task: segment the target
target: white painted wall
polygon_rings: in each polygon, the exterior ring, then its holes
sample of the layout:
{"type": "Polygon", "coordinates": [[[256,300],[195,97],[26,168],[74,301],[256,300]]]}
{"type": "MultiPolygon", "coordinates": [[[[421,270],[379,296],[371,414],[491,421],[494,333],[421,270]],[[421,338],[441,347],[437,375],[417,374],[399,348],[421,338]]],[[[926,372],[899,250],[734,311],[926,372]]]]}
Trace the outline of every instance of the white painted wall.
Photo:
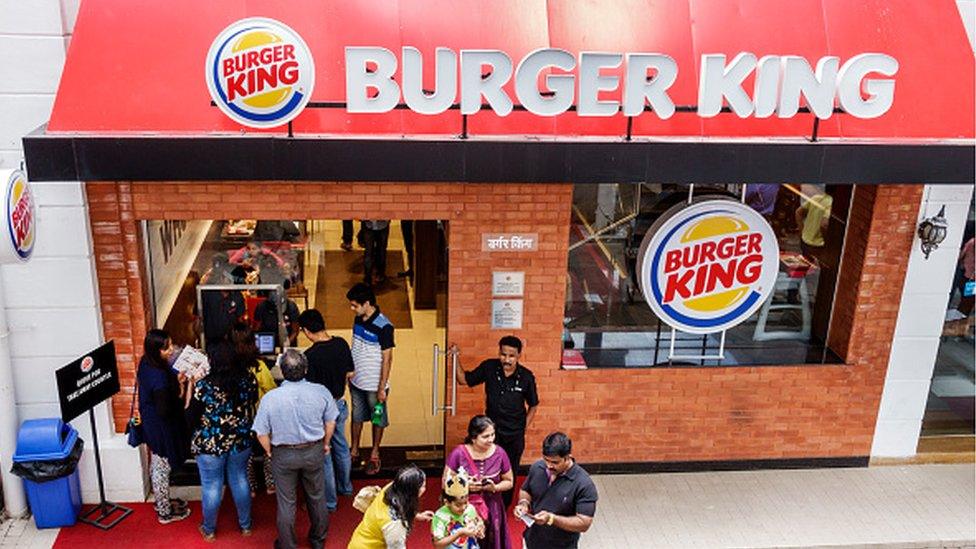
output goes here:
{"type": "Polygon", "coordinates": [[[958,259],[958,255],[974,189],[968,185],[930,185],[925,188],[918,215],[918,221],[936,214],[944,204],[949,227],[945,241],[925,260],[917,235],[914,240],[902,293],[900,306],[872,448],[872,457],[909,457],[915,455],[949,298],[950,288],[958,259]]]}
{"type": "MultiPolygon", "coordinates": [[[[10,347],[19,420],[60,415],[53,371],[103,343],[87,206],[81,182],[32,183],[37,200],[38,236],[34,256],[28,264],[3,266],[0,271],[3,281],[3,297],[10,329],[10,347]]],[[[80,0],[0,0],[0,168],[19,167],[22,157],[21,138],[49,118],[80,0]]],[[[143,500],[146,492],[140,452],[127,446],[122,436],[115,436],[107,403],[95,409],[108,499],[118,501],[143,500]]],[[[96,502],[98,497],[89,421],[86,414],[72,422],[87,444],[80,466],[83,497],[86,502],[96,502]]]]}

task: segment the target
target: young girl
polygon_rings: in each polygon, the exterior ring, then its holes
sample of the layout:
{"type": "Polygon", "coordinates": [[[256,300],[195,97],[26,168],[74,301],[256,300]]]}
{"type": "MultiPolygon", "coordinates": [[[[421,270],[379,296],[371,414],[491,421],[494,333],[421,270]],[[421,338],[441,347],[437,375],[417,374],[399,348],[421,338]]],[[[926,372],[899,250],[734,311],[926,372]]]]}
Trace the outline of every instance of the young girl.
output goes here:
{"type": "Polygon", "coordinates": [[[469,480],[463,468],[456,474],[450,474],[446,480],[442,496],[443,506],[435,512],[431,525],[433,546],[437,549],[480,549],[476,538],[484,538],[484,524],[474,507],[468,500],[468,486],[469,480]]]}

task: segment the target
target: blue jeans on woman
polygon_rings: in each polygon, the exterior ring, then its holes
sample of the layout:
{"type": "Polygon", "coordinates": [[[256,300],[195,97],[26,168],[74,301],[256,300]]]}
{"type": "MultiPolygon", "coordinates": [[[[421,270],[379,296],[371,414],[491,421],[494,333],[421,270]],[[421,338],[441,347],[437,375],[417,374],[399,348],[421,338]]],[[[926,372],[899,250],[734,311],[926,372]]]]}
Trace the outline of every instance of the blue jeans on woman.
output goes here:
{"type": "Polygon", "coordinates": [[[237,512],[239,529],[244,530],[251,530],[251,503],[250,489],[247,477],[247,463],[251,453],[251,448],[221,455],[199,454],[196,458],[201,481],[203,517],[202,529],[208,534],[215,534],[217,518],[224,490],[225,475],[237,512]]]}
{"type": "Polygon", "coordinates": [[[349,414],[346,399],[340,399],[336,401],[339,413],[336,422],[335,430],[330,442],[330,454],[325,457],[325,487],[326,505],[330,512],[337,508],[338,500],[338,495],[351,495],[353,489],[351,479],[351,462],[350,449],[345,436],[344,427],[349,414]]]}

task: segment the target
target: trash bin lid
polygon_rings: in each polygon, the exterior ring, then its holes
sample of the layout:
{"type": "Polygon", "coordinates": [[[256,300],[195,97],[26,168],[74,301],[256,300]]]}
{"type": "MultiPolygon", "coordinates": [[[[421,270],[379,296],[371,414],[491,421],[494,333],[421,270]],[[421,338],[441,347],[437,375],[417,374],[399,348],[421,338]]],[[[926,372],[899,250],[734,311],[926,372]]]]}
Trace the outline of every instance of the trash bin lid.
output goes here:
{"type": "Polygon", "coordinates": [[[70,425],[65,423],[59,418],[28,419],[22,423],[18,433],[16,452],[13,457],[13,462],[36,461],[46,461],[66,458],[71,452],[78,438],[78,432],[70,425]]]}

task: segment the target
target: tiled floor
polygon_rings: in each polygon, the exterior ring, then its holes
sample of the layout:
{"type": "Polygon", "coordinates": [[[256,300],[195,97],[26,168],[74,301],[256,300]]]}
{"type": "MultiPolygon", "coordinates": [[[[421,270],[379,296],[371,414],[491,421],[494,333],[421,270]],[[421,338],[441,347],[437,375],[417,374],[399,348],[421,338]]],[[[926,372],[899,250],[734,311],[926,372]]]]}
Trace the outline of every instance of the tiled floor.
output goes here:
{"type": "MultiPolygon", "coordinates": [[[[391,387],[390,408],[391,425],[384,434],[383,446],[416,446],[437,445],[443,443],[443,415],[431,415],[432,365],[432,345],[437,342],[443,349],[445,345],[445,330],[436,326],[437,310],[412,310],[411,314],[413,327],[409,329],[396,329],[396,345],[390,383],[391,387]]],[[[315,221],[312,225],[312,236],[308,261],[313,262],[321,250],[339,251],[341,225],[340,221],[315,221]]],[[[403,243],[398,220],[391,223],[387,253],[403,253],[403,243]]],[[[310,296],[316,296],[317,281],[314,277],[318,266],[309,262],[305,267],[306,283],[310,296]]],[[[330,334],[342,337],[351,343],[351,330],[330,330],[330,334]]],[[[365,426],[363,434],[363,446],[370,444],[370,428],[365,426]]],[[[300,340],[299,345],[303,347],[308,345],[308,341],[300,340]]],[[[440,378],[446,375],[441,367],[440,378]]],[[[357,247],[353,253],[363,253],[357,247]]]]}
{"type": "Polygon", "coordinates": [[[59,529],[48,529],[38,530],[31,519],[9,519],[0,522],[0,547],[14,547],[40,549],[45,549],[52,546],[58,534],[59,529]]]}
{"type": "MultiPolygon", "coordinates": [[[[615,548],[716,548],[829,547],[886,548],[975,547],[976,527],[974,520],[974,493],[976,472],[971,464],[955,465],[923,465],[842,469],[601,476],[594,477],[600,493],[597,515],[591,530],[583,535],[581,547],[598,549],[615,548]]],[[[36,531],[31,521],[19,520],[0,524],[0,546],[51,547],[57,531],[36,531]]],[[[199,488],[173,492],[187,499],[199,499],[199,488]]]]}
{"type": "Polygon", "coordinates": [[[974,520],[974,467],[970,464],[810,470],[603,476],[595,478],[600,494],[598,516],[591,531],[584,535],[582,547],[593,548],[622,547],[852,547],[972,547],[976,541],[976,524],[974,520]]]}

